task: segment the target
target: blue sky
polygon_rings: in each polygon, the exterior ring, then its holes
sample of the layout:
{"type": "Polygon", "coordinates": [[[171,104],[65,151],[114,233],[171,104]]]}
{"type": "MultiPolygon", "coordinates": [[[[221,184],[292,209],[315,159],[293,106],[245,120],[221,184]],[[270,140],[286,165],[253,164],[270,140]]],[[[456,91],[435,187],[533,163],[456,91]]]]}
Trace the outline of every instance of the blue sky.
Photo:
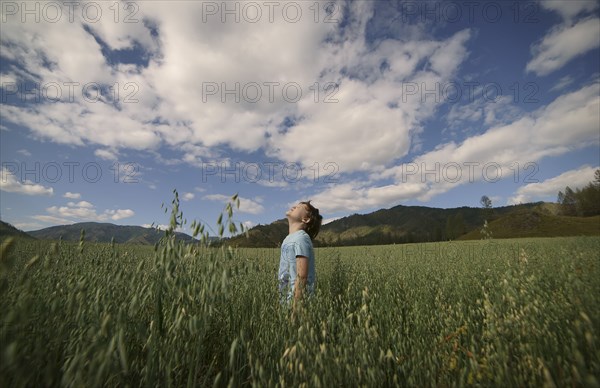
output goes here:
{"type": "Polygon", "coordinates": [[[558,190],[585,186],[600,163],[600,1],[466,2],[362,1],[211,2],[167,1],[78,2],[1,2],[0,49],[0,146],[2,167],[0,218],[26,231],[89,220],[127,225],[167,224],[161,205],[170,203],[175,188],[179,193],[185,218],[201,220],[211,227],[230,196],[238,192],[242,204],[234,219],[250,226],[283,218],[286,210],[296,201],[312,199],[327,221],[355,213],[364,213],[401,204],[440,207],[478,206],[481,195],[492,197],[494,206],[555,199],[558,190]]]}

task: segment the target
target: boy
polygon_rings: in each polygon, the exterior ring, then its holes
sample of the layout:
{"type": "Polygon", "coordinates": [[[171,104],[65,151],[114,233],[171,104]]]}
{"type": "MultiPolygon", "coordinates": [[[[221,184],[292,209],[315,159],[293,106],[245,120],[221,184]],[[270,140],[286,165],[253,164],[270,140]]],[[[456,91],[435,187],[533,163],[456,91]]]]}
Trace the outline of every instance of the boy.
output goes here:
{"type": "Polygon", "coordinates": [[[280,264],[278,276],[280,296],[285,301],[290,302],[293,296],[294,301],[298,301],[302,298],[305,291],[309,294],[313,294],[316,280],[314,252],[312,241],[317,235],[321,226],[322,218],[318,210],[307,201],[298,203],[285,213],[289,224],[289,233],[282,243],[281,248],[280,264]]]}

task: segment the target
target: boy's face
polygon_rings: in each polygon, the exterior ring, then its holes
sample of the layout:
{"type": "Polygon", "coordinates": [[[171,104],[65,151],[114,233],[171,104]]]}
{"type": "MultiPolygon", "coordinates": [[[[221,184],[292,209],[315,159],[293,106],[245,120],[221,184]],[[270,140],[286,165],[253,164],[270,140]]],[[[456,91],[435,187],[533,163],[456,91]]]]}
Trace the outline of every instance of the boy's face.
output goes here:
{"type": "Polygon", "coordinates": [[[287,218],[299,221],[307,222],[309,217],[308,210],[304,204],[298,203],[290,208],[286,213],[287,218]]]}

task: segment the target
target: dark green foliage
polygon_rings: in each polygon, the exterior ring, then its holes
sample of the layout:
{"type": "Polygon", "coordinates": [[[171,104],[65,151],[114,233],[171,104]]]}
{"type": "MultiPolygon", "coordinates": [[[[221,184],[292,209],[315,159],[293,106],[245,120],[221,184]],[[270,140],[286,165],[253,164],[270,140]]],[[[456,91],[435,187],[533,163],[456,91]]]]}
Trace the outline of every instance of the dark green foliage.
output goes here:
{"type": "Polygon", "coordinates": [[[574,192],[568,185],[565,189],[565,192],[559,191],[557,198],[557,201],[560,206],[561,214],[567,216],[572,216],[587,217],[600,215],[600,170],[596,170],[595,173],[593,182],[591,182],[582,189],[576,189],[574,192]]]}
{"type": "MultiPolygon", "coordinates": [[[[558,217],[543,217],[541,223],[550,222],[551,224],[538,227],[536,223],[527,222],[521,223],[512,223],[512,219],[525,214],[532,218],[538,218],[538,214],[554,215],[552,209],[554,204],[540,202],[494,208],[473,208],[465,207],[449,209],[443,209],[414,206],[399,206],[389,209],[383,209],[369,214],[348,216],[322,226],[321,230],[315,241],[315,246],[347,246],[397,244],[454,240],[455,239],[481,239],[480,231],[485,220],[490,224],[502,225],[510,223],[515,225],[494,235],[494,238],[571,236],[582,235],[598,235],[598,228],[586,222],[576,229],[571,229],[569,220],[558,217]],[[545,230],[548,234],[544,234],[538,230],[545,230]],[[588,229],[582,231],[581,227],[588,229]]],[[[279,220],[271,224],[256,226],[248,231],[248,237],[241,235],[225,241],[225,244],[236,247],[277,247],[289,232],[286,220],[279,220]]]]}
{"type": "Polygon", "coordinates": [[[33,237],[25,232],[18,229],[9,223],[0,220],[0,239],[2,239],[8,237],[15,237],[29,239],[33,239],[33,237]]]}
{"type": "MultiPolygon", "coordinates": [[[[540,209],[529,210],[521,209],[488,223],[487,232],[494,238],[538,237],[579,236],[600,236],[600,216],[590,217],[576,217],[560,216],[554,215],[540,209]]],[[[481,239],[482,235],[481,230],[474,230],[460,237],[459,240],[468,240],[481,239]]]]}

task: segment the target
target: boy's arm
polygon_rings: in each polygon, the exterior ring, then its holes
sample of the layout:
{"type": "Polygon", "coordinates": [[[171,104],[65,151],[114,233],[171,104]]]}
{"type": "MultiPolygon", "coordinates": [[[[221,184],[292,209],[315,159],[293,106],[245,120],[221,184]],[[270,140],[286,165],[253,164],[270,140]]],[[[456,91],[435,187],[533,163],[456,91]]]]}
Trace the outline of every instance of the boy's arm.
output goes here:
{"type": "Polygon", "coordinates": [[[294,297],[296,301],[300,300],[302,297],[304,289],[305,289],[308,277],[308,273],[309,261],[308,257],[297,255],[296,258],[296,266],[297,278],[296,282],[295,287],[294,297]]]}

